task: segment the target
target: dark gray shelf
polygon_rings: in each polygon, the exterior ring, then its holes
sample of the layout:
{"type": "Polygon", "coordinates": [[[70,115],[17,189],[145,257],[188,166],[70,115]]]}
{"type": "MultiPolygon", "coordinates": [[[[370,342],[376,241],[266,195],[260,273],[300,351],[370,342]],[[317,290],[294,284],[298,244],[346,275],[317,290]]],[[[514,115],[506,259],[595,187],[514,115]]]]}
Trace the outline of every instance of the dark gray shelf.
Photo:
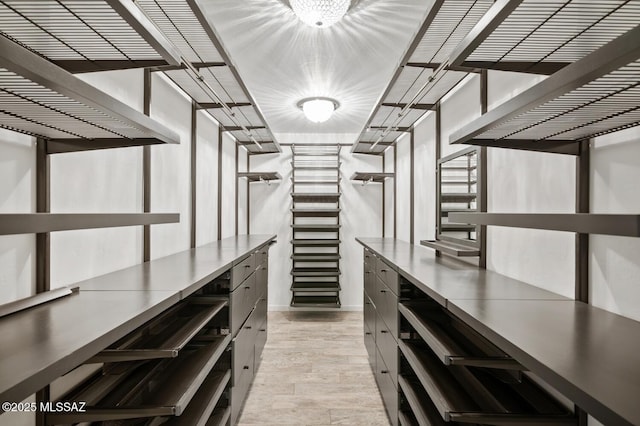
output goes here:
{"type": "Polygon", "coordinates": [[[182,349],[228,304],[228,300],[212,297],[197,297],[176,306],[152,321],[140,330],[132,341],[131,336],[125,342],[117,343],[113,346],[102,351],[90,359],[88,363],[118,362],[177,357],[182,349]],[[153,330],[163,330],[159,333],[153,330]]]}
{"type": "Polygon", "coordinates": [[[398,384],[404,395],[411,409],[414,416],[417,420],[419,425],[445,426],[446,424],[441,417],[422,388],[420,384],[415,378],[398,375],[398,384]]]}
{"type": "Polygon", "coordinates": [[[132,2],[120,0],[97,0],[81,2],[61,2],[50,0],[42,0],[38,2],[38,8],[34,8],[32,3],[21,1],[7,0],[0,2],[0,26],[4,36],[25,46],[70,72],[82,72],[166,65],[179,65],[181,61],[180,53],[149,18],[132,2]]]}
{"type": "Polygon", "coordinates": [[[450,143],[460,143],[476,145],[551,152],[578,155],[580,141],[638,125],[637,81],[640,76],[638,71],[640,60],[640,25],[634,28],[579,60],[573,62],[543,81],[514,97],[453,133],[450,138],[450,143]]]}
{"type": "Polygon", "coordinates": [[[129,213],[119,214],[115,213],[103,214],[66,214],[44,213],[26,213],[24,214],[0,214],[0,235],[5,235],[35,233],[42,233],[73,230],[102,228],[174,223],[179,222],[179,213],[129,213]]]}
{"type": "Polygon", "coordinates": [[[454,203],[469,202],[473,201],[477,199],[477,193],[468,193],[463,192],[459,193],[441,193],[441,201],[444,203],[454,203]]]}
{"type": "Polygon", "coordinates": [[[397,308],[401,314],[411,325],[438,358],[445,365],[460,365],[515,370],[523,370],[522,366],[511,358],[505,355],[501,357],[494,357],[471,355],[459,345],[434,321],[426,321],[419,313],[419,305],[413,306],[407,303],[400,303],[397,308]]]}
{"type": "Polygon", "coordinates": [[[211,372],[199,389],[197,393],[181,416],[172,418],[164,424],[168,426],[191,426],[195,425],[208,424],[207,420],[216,415],[224,416],[224,409],[219,410],[216,414],[214,410],[224,391],[226,390],[231,378],[231,369],[224,371],[217,371],[211,372]]]}
{"type": "Polygon", "coordinates": [[[341,256],[336,253],[296,253],[291,256],[291,259],[297,262],[336,262],[340,260],[341,256]]]}
{"type": "Polygon", "coordinates": [[[334,203],[338,202],[341,195],[341,193],[303,193],[295,192],[291,194],[294,202],[298,203],[334,203]]]}
{"type": "Polygon", "coordinates": [[[291,286],[291,291],[299,293],[316,292],[320,293],[335,292],[339,292],[341,288],[340,284],[336,282],[294,282],[291,286]]]}
{"type": "MultiPolygon", "coordinates": [[[[142,403],[129,406],[131,399],[138,396],[125,391],[121,401],[102,407],[99,400],[94,404],[89,403],[86,412],[55,413],[49,416],[53,424],[89,421],[103,421],[165,416],[181,416],[203,383],[209,378],[209,374],[231,341],[231,335],[216,337],[207,345],[192,350],[187,354],[170,361],[163,361],[149,368],[144,365],[130,372],[123,373],[123,379],[114,378],[109,375],[103,375],[88,385],[87,389],[79,389],[64,397],[66,401],[86,400],[85,395],[90,394],[95,390],[98,394],[114,387],[130,386],[135,389],[149,385],[154,379],[158,371],[162,371],[163,377],[154,385],[154,389],[142,403]],[[142,374],[137,373],[141,368],[142,374]],[[118,408],[111,408],[114,404],[118,408]]],[[[107,398],[111,398],[107,391],[107,398]]]]}
{"type": "Polygon", "coordinates": [[[476,230],[476,226],[474,225],[465,224],[457,223],[442,223],[440,226],[440,232],[444,231],[457,232],[455,231],[464,232],[471,232],[476,230]]]}
{"type": "Polygon", "coordinates": [[[452,53],[449,62],[451,67],[483,68],[509,71],[551,74],[586,55],[635,27],[640,19],[640,13],[632,1],[611,2],[604,0],[591,0],[586,10],[581,3],[569,2],[547,2],[539,0],[497,1],[452,53]]]}
{"type": "Polygon", "coordinates": [[[216,409],[213,413],[209,421],[207,421],[205,426],[226,426],[230,418],[231,414],[231,407],[216,409]]]}
{"type": "Polygon", "coordinates": [[[338,232],[341,226],[342,225],[320,224],[294,224],[290,227],[296,232],[338,232]]]}
{"type": "Polygon", "coordinates": [[[449,306],[451,312],[510,354],[527,368],[601,422],[608,425],[638,425],[640,421],[636,390],[640,388],[640,371],[637,360],[637,354],[640,349],[640,325],[637,321],[579,302],[569,301],[519,300],[485,300],[481,303],[471,300],[451,300],[449,306]]]}
{"type": "Polygon", "coordinates": [[[108,95],[26,48],[0,35],[0,85],[4,91],[4,95],[0,100],[0,127],[46,139],[55,140],[49,144],[55,153],[55,143],[64,144],[67,150],[96,149],[106,147],[119,147],[166,143],[179,143],[179,136],[175,133],[142,113],[108,95]]]}
{"type": "Polygon", "coordinates": [[[428,247],[452,256],[461,257],[476,257],[480,255],[480,250],[477,248],[475,248],[440,240],[421,240],[420,244],[426,247],[428,247]]]}
{"type": "Polygon", "coordinates": [[[292,245],[297,246],[319,247],[328,246],[337,246],[340,244],[340,240],[336,239],[293,239],[291,241],[292,245]]]}
{"type": "Polygon", "coordinates": [[[366,172],[355,172],[350,179],[355,181],[372,182],[379,183],[383,182],[388,178],[392,178],[396,175],[393,173],[388,173],[366,172]]]}
{"type": "Polygon", "coordinates": [[[338,216],[341,210],[339,209],[318,209],[320,208],[308,209],[295,208],[290,210],[294,217],[334,217],[338,216]]]}
{"type": "Polygon", "coordinates": [[[588,234],[596,234],[640,237],[640,215],[618,214],[592,214],[586,213],[564,214],[489,213],[452,213],[448,216],[450,221],[488,225],[573,232],[588,234]]]}
{"type": "Polygon", "coordinates": [[[279,180],[281,179],[281,175],[277,172],[238,172],[236,177],[243,178],[247,178],[249,182],[254,182],[279,180]]]}
{"type": "Polygon", "coordinates": [[[330,277],[339,276],[341,273],[339,268],[333,267],[295,267],[291,270],[291,274],[295,277],[330,277]]]}
{"type": "Polygon", "coordinates": [[[435,1],[430,3],[423,22],[410,46],[401,60],[397,69],[370,117],[364,129],[351,150],[355,153],[381,155],[387,147],[392,146],[398,138],[410,131],[412,126],[425,114],[429,111],[467,75],[466,71],[446,66],[451,52],[492,5],[494,0],[476,0],[474,1],[435,1]]]}
{"type": "Polygon", "coordinates": [[[307,307],[326,308],[340,308],[341,305],[338,296],[300,296],[295,294],[292,298],[291,305],[293,307],[299,307],[303,308],[307,307]]]}
{"type": "Polygon", "coordinates": [[[197,108],[205,110],[219,122],[223,131],[228,132],[236,139],[238,145],[245,147],[249,154],[265,154],[281,152],[281,148],[266,125],[263,116],[236,69],[233,62],[218,37],[213,25],[199,0],[136,0],[139,6],[181,51],[183,59],[183,67],[157,67],[155,71],[161,71],[191,97],[197,104],[197,108]]]}

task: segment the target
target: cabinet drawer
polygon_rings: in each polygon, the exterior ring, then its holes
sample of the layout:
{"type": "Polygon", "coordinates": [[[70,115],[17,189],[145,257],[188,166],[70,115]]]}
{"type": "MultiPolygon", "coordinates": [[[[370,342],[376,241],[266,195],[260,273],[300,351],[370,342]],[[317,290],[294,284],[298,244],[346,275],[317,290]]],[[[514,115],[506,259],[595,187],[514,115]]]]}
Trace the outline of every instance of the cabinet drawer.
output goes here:
{"type": "Polygon", "coordinates": [[[393,426],[397,426],[398,422],[398,392],[390,376],[387,367],[382,359],[380,352],[377,352],[377,356],[375,376],[390,422],[393,426]]]}
{"type": "Polygon", "coordinates": [[[246,258],[238,264],[232,268],[231,275],[231,289],[234,290],[248,277],[249,277],[255,268],[255,255],[251,254],[246,258]]]}
{"type": "Polygon", "coordinates": [[[397,388],[398,362],[398,350],[397,343],[386,326],[382,321],[378,321],[375,339],[376,345],[388,370],[388,374],[391,378],[397,388]]]}
{"type": "Polygon", "coordinates": [[[267,319],[265,318],[262,324],[258,326],[256,336],[255,345],[255,349],[254,358],[255,356],[254,365],[254,369],[257,371],[259,364],[260,364],[262,352],[266,344],[268,335],[267,328],[267,319]]]}
{"type": "Polygon", "coordinates": [[[263,264],[267,264],[268,262],[268,257],[269,245],[265,245],[257,250],[258,251],[254,252],[255,258],[255,265],[256,267],[263,264]]]}
{"type": "Polygon", "coordinates": [[[231,389],[231,425],[235,425],[237,422],[247,394],[253,380],[254,372],[254,366],[253,351],[252,351],[245,364],[242,365],[236,381],[231,389]]]}
{"type": "Polygon", "coordinates": [[[235,335],[255,305],[256,300],[255,283],[255,274],[253,274],[232,292],[230,294],[230,299],[229,303],[230,307],[230,324],[231,334],[235,335]]]}
{"type": "Polygon", "coordinates": [[[375,300],[372,298],[378,314],[379,314],[394,338],[398,339],[399,320],[398,307],[398,298],[384,283],[381,279],[377,278],[377,294],[375,300]]]}
{"type": "Polygon", "coordinates": [[[399,294],[399,278],[397,272],[382,260],[376,257],[376,263],[375,267],[376,273],[393,293],[397,295],[399,294]]]}
{"type": "Polygon", "coordinates": [[[375,258],[374,256],[370,251],[365,248],[364,250],[363,248],[363,259],[365,267],[365,269],[375,269],[375,258]]]}
{"type": "Polygon", "coordinates": [[[375,370],[376,366],[376,346],[374,338],[374,332],[370,331],[365,324],[364,331],[364,344],[368,354],[370,366],[375,370]]]}
{"type": "Polygon", "coordinates": [[[253,368],[253,361],[248,361],[249,359],[253,360],[254,348],[257,329],[255,325],[253,316],[251,316],[245,323],[239,331],[237,335],[232,342],[232,384],[235,386],[242,375],[243,370],[246,370],[245,366],[250,363],[252,364],[251,368],[253,368]]]}
{"type": "Polygon", "coordinates": [[[365,332],[369,330],[372,334],[372,336],[375,336],[376,326],[376,311],[374,306],[367,293],[365,291],[364,296],[364,306],[363,311],[365,332]]]}
{"type": "Polygon", "coordinates": [[[365,267],[364,274],[364,289],[371,297],[374,294],[376,285],[376,280],[375,271],[371,270],[367,270],[365,267]]]}
{"type": "Polygon", "coordinates": [[[262,297],[266,297],[267,292],[268,288],[268,268],[267,263],[264,263],[257,267],[255,274],[256,276],[255,282],[256,280],[256,296],[258,299],[262,297]]]}

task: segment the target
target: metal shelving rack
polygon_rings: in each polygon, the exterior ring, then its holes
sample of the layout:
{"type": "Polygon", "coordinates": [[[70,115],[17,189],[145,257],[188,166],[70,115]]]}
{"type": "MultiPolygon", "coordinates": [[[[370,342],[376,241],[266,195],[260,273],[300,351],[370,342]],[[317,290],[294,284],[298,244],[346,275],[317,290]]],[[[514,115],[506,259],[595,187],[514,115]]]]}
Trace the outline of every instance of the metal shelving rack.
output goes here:
{"type": "Polygon", "coordinates": [[[237,144],[245,147],[250,155],[257,154],[280,153],[281,148],[269,130],[262,114],[240,77],[206,14],[198,0],[138,0],[137,3],[141,9],[160,29],[177,48],[181,52],[182,62],[179,66],[160,66],[152,69],[157,72],[162,72],[193,99],[196,109],[207,111],[220,125],[222,131],[230,133],[236,140],[237,144]]]}
{"type": "Polygon", "coordinates": [[[336,308],[340,307],[340,205],[340,146],[334,145],[302,146],[293,145],[292,150],[292,185],[291,194],[293,202],[292,209],[292,264],[291,307],[311,307],[336,308]]]}
{"type": "Polygon", "coordinates": [[[447,61],[451,52],[493,4],[493,0],[455,1],[435,0],[432,4],[423,24],[402,60],[400,65],[354,146],[351,152],[379,155],[407,131],[427,112],[435,109],[440,100],[444,96],[468,75],[468,69],[450,67],[447,61]]]}

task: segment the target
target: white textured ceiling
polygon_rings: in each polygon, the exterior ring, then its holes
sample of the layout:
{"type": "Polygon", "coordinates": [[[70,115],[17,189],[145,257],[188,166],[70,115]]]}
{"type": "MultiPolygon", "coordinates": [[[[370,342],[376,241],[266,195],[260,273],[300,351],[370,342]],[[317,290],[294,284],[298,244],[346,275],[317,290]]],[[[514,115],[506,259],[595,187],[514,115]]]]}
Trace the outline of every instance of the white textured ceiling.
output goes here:
{"type": "Polygon", "coordinates": [[[426,15],[431,0],[361,0],[354,4],[343,20],[328,29],[318,29],[306,26],[298,20],[284,0],[199,0],[241,76],[274,133],[360,133],[372,111],[398,66],[401,59],[426,15]],[[326,95],[341,102],[341,107],[328,122],[317,124],[307,121],[296,105],[301,98],[326,95]]]}

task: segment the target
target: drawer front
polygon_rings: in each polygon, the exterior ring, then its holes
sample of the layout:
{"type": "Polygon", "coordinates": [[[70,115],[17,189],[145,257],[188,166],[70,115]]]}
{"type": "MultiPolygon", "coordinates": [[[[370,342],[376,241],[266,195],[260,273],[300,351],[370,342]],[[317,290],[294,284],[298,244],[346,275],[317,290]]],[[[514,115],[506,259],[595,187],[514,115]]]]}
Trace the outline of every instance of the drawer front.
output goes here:
{"type": "Polygon", "coordinates": [[[363,308],[364,316],[364,331],[370,331],[372,334],[372,336],[375,336],[376,328],[376,311],[374,306],[367,293],[365,291],[364,296],[364,310],[363,308]]]}
{"type": "Polygon", "coordinates": [[[232,268],[231,275],[231,284],[232,290],[236,289],[255,269],[255,256],[253,253],[238,264],[232,268]]]}
{"type": "Polygon", "coordinates": [[[252,363],[251,368],[253,368],[253,361],[249,362],[248,360],[253,359],[256,334],[257,329],[255,325],[253,315],[245,323],[232,342],[232,383],[235,387],[247,364],[252,363]]]}
{"type": "Polygon", "coordinates": [[[397,295],[399,294],[399,278],[397,272],[394,270],[382,260],[376,257],[376,273],[393,293],[397,295]]]}
{"type": "Polygon", "coordinates": [[[364,289],[369,295],[373,295],[375,291],[376,284],[376,280],[375,271],[371,270],[367,270],[365,267],[364,274],[364,289]]]}
{"type": "Polygon", "coordinates": [[[379,352],[378,351],[377,358],[375,376],[390,422],[394,426],[398,426],[398,391],[389,375],[388,370],[379,352]]]}
{"type": "Polygon", "coordinates": [[[398,298],[379,278],[378,280],[377,304],[375,301],[374,303],[378,313],[395,339],[398,339],[399,320],[398,307],[398,298]]]}
{"type": "Polygon", "coordinates": [[[376,346],[374,338],[374,332],[368,330],[365,325],[364,336],[364,344],[368,354],[370,366],[375,370],[376,366],[376,346]]]}
{"type": "Polygon", "coordinates": [[[389,375],[397,389],[398,361],[398,348],[397,343],[384,323],[380,320],[379,324],[380,326],[376,332],[375,342],[377,347],[388,370],[388,374],[389,375]]]}
{"type": "Polygon", "coordinates": [[[268,288],[268,267],[266,262],[257,267],[255,274],[256,276],[256,296],[258,299],[262,297],[266,297],[267,292],[268,288]]]}
{"type": "Polygon", "coordinates": [[[256,267],[260,265],[268,263],[268,257],[269,245],[265,245],[257,250],[254,254],[255,254],[255,265],[256,267]]]}
{"type": "Polygon", "coordinates": [[[253,380],[254,372],[254,367],[253,352],[252,352],[246,363],[241,366],[241,371],[231,389],[231,425],[235,425],[239,418],[247,394],[253,380]]]}
{"type": "Polygon", "coordinates": [[[232,335],[235,335],[255,305],[256,301],[255,282],[255,274],[253,274],[230,294],[230,299],[229,303],[230,307],[230,327],[232,335]]]}
{"type": "Polygon", "coordinates": [[[365,267],[365,269],[370,268],[376,269],[375,268],[375,258],[373,254],[368,250],[366,248],[364,249],[363,250],[363,259],[365,267]]]}
{"type": "Polygon", "coordinates": [[[265,318],[262,324],[258,326],[256,336],[255,345],[255,349],[254,358],[255,356],[254,365],[254,369],[256,372],[260,363],[262,352],[267,341],[268,334],[267,329],[268,329],[267,324],[267,319],[265,318]]]}

